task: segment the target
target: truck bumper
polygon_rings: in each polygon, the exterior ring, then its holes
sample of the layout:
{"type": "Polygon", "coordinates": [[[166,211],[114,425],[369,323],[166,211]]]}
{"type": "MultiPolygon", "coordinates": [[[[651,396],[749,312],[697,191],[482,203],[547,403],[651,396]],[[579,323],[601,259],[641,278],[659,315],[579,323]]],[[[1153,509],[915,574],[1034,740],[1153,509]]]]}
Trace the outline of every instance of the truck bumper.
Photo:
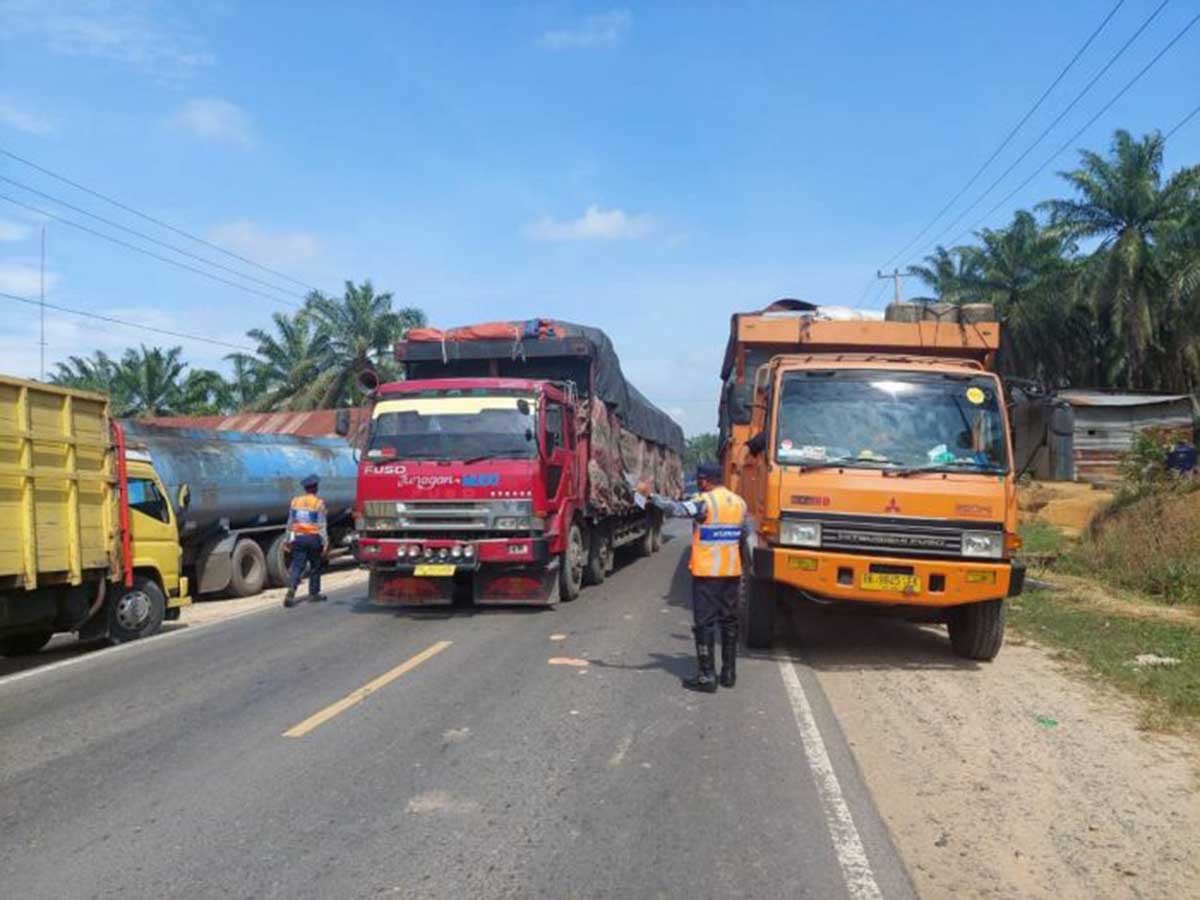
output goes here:
{"type": "Polygon", "coordinates": [[[761,547],[754,550],[754,574],[791,587],[819,600],[874,604],[882,606],[948,607],[1018,595],[1024,583],[1024,568],[1008,561],[932,560],[900,557],[862,556],[799,548],[761,547]],[[912,579],[904,589],[877,589],[868,576],[894,576],[912,579]]]}

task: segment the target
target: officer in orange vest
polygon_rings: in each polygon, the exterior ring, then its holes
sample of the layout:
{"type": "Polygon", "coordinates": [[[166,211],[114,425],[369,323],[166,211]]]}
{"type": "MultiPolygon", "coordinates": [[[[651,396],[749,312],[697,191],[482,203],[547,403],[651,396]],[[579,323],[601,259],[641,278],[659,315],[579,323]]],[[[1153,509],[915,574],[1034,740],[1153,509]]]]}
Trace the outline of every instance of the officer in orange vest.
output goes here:
{"type": "Polygon", "coordinates": [[[317,475],[311,474],[301,481],[304,493],[295,497],[291,502],[288,523],[287,547],[291,553],[289,586],[283,605],[290,608],[297,604],[296,591],[307,567],[309,571],[309,599],[315,602],[326,601],[326,596],[320,592],[320,578],[323,559],[328,546],[328,538],[325,502],[318,496],[319,480],[317,475]]]}
{"type": "Polygon", "coordinates": [[[694,678],[684,679],[684,686],[691,690],[710,693],[717,691],[714,656],[715,631],[719,628],[721,635],[721,669],[719,683],[731,689],[736,681],[736,661],[738,634],[738,601],[742,567],[741,551],[746,527],[746,506],[742,498],[723,486],[721,468],[715,464],[703,463],[698,466],[696,476],[700,494],[689,501],[679,502],[651,493],[649,485],[642,481],[637,490],[667,516],[693,519],[690,569],[693,579],[693,615],[698,671],[694,678]]]}

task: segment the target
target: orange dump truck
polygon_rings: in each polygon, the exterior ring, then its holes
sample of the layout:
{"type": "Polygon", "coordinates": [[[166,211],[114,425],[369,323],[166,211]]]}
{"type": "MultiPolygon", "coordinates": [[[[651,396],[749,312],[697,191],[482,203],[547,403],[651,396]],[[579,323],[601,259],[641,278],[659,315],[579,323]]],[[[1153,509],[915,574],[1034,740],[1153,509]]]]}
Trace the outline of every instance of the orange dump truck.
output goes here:
{"type": "Polygon", "coordinates": [[[746,500],[753,525],[752,562],[747,604],[747,640],[752,647],[769,645],[779,608],[803,600],[834,608],[900,615],[917,621],[946,622],[954,652],[970,659],[990,660],[1003,642],[1005,599],[1021,592],[1025,571],[1011,559],[1019,544],[1011,443],[1003,385],[991,369],[999,343],[1000,326],[990,321],[875,321],[830,319],[810,304],[782,300],[759,313],[734,315],[724,364],[720,420],[722,460],[728,484],[746,500]]]}

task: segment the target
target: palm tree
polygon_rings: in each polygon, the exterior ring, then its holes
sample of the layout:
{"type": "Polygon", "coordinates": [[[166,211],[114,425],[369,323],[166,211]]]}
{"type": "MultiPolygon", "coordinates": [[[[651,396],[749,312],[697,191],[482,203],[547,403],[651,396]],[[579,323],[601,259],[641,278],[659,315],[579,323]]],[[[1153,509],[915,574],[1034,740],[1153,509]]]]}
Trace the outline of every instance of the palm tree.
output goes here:
{"type": "Polygon", "coordinates": [[[1124,387],[1150,386],[1154,379],[1147,362],[1156,348],[1167,285],[1157,250],[1161,242],[1184,224],[1193,210],[1200,181],[1200,165],[1181,170],[1164,182],[1162,177],[1163,137],[1156,131],[1136,141],[1126,130],[1116,131],[1108,159],[1091,151],[1080,151],[1080,168],[1060,174],[1077,190],[1078,200],[1049,200],[1040,206],[1049,211],[1051,224],[1066,237],[1101,241],[1090,258],[1087,275],[1090,297],[1107,350],[1105,363],[1112,383],[1124,387]]]}
{"type": "Polygon", "coordinates": [[[908,274],[919,278],[933,290],[936,299],[943,302],[959,304],[973,300],[973,285],[978,273],[978,251],[972,247],[956,247],[948,250],[939,244],[933,254],[925,257],[926,265],[910,265],[907,270],[908,274]]]}
{"type": "Polygon", "coordinates": [[[177,346],[165,350],[158,347],[148,348],[142,344],[139,349],[128,348],[120,361],[113,379],[114,395],[124,398],[123,408],[117,414],[145,417],[180,415],[187,413],[181,381],[188,364],[181,359],[182,348],[177,346]]]}
{"type": "Polygon", "coordinates": [[[236,393],[241,394],[240,400],[250,400],[242,406],[258,411],[305,410],[316,408],[322,392],[321,379],[324,359],[327,355],[327,343],[324,337],[316,333],[310,317],[304,312],[291,316],[276,311],[272,317],[275,328],[275,335],[259,328],[248,331],[247,336],[256,342],[255,354],[251,355],[238,353],[230,355],[239,384],[236,393]]]}
{"type": "Polygon", "coordinates": [[[356,379],[361,373],[386,361],[390,356],[394,343],[404,337],[408,330],[426,324],[425,313],[419,309],[406,307],[394,312],[391,293],[376,293],[369,279],[359,286],[347,280],[343,297],[337,300],[316,291],[307,297],[306,312],[316,325],[317,333],[323,340],[325,357],[317,387],[319,391],[319,407],[326,408],[360,400],[360,395],[356,379]]]}
{"type": "Polygon", "coordinates": [[[56,362],[56,371],[50,375],[51,383],[73,388],[104,393],[109,392],[118,367],[116,361],[101,351],[95,351],[91,357],[69,356],[67,362],[56,362]]]}

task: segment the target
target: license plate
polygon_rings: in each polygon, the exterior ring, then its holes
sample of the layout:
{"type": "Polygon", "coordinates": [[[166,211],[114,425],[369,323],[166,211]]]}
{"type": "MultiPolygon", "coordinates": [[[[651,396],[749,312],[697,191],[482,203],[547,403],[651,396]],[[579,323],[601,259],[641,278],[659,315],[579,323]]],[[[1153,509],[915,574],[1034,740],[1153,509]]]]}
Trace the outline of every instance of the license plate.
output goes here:
{"type": "Polygon", "coordinates": [[[414,575],[418,576],[441,577],[451,576],[455,574],[456,564],[419,564],[415,566],[414,575]]]}
{"type": "Polygon", "coordinates": [[[920,592],[921,588],[920,576],[901,574],[868,573],[863,576],[861,584],[862,589],[872,591],[920,592]]]}

